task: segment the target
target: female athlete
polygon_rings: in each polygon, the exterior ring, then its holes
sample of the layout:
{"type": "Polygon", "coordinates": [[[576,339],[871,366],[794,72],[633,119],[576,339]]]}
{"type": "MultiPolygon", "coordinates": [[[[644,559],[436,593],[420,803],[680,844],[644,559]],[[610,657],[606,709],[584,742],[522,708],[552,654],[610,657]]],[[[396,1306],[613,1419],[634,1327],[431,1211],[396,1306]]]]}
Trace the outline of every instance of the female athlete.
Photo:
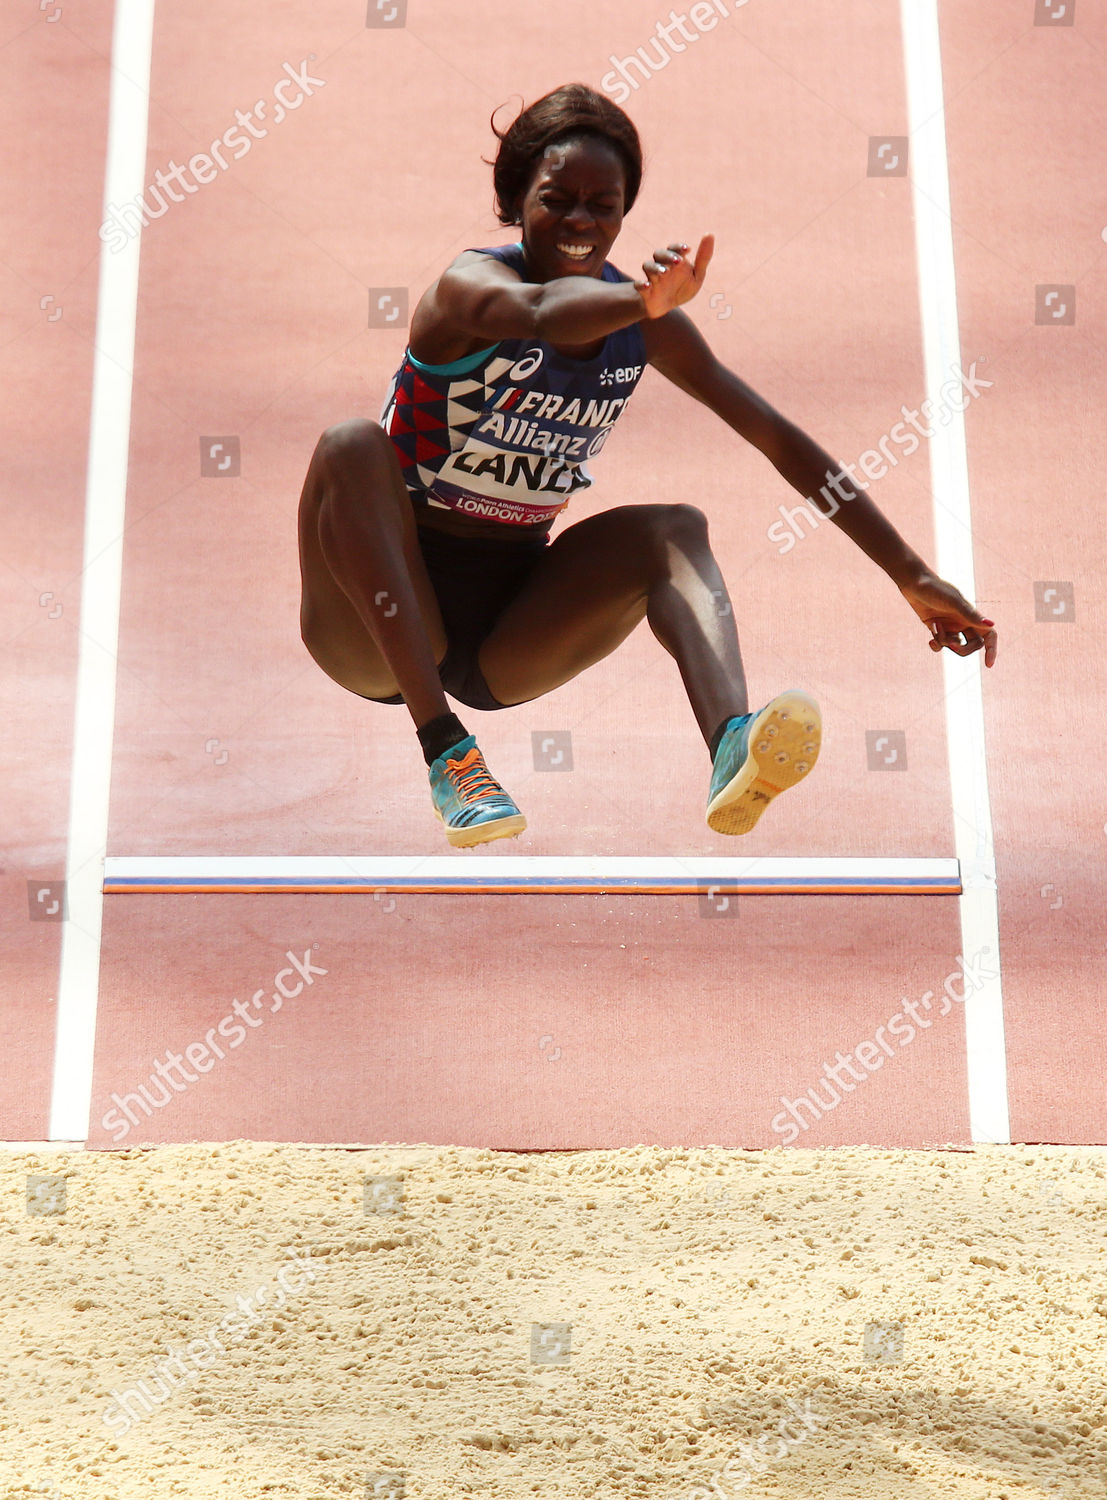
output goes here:
{"type": "Polygon", "coordinates": [[[938,578],[824,450],[721,364],[681,307],[700,291],[713,250],[713,237],[658,249],[635,281],[606,260],[639,190],[643,161],[635,126],[620,108],[583,84],[560,87],[524,110],[499,139],[493,175],[500,221],[522,227],[518,244],[462,252],[423,295],[411,320],[409,344],[377,422],[358,418],[327,428],[314,451],[299,508],[302,639],[317,664],[342,687],[374,701],[407,705],[429,770],[432,801],[451,845],[467,846],[522,832],[526,819],[489,771],[474,738],[451,710],[446,695],[482,712],[522,704],[549,693],[615,650],[644,618],[677,665],[712,762],[707,802],[707,824],[718,833],[746,833],[775,795],[799,782],[816,763],[821,730],[818,706],[802,691],[785,691],[751,714],[734,619],[702,511],[686,502],[618,505],[549,535],[555,517],[591,482],[588,464],[602,447],[648,362],[758,448],[797,491],[826,513],[890,577],[931,633],[931,649],[996,658],[996,631],[954,587],[938,578]],[[833,474],[844,501],[834,512],[814,498],[833,474]]]}

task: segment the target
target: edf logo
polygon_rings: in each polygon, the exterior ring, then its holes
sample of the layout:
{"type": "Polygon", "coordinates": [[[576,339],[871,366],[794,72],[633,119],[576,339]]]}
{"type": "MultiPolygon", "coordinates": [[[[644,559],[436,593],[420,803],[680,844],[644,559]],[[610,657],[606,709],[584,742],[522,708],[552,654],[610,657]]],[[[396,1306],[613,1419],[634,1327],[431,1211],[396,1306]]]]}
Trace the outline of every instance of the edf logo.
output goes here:
{"type": "Polygon", "coordinates": [[[623,367],[613,369],[606,369],[601,372],[599,383],[603,386],[630,384],[638,378],[642,372],[643,366],[623,367]]]}

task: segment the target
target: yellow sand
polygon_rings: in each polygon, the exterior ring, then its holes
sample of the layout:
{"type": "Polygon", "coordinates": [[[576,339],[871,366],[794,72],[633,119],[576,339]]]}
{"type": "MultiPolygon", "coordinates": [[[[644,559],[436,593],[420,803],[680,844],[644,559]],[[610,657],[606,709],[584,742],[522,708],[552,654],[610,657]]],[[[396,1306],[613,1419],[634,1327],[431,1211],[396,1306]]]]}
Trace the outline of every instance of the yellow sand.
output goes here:
{"type": "Polygon", "coordinates": [[[961,1152],[630,1150],[530,1155],[435,1147],[322,1149],[240,1143],[103,1154],[5,1153],[0,1354],[0,1497],[72,1497],[362,1497],[386,1500],[457,1496],[688,1500],[744,1494],[789,1497],[1105,1497],[1107,1488],[1107,1155],[1102,1150],[1016,1147],[961,1152]],[[26,1205],[27,1174],[65,1178],[66,1211],[49,1183],[26,1205]],[[400,1179],[380,1185],[364,1211],[369,1178],[400,1179]],[[270,1308],[286,1264],[284,1305],[270,1308]],[[126,1433],[120,1395],[138,1415],[126,1433]],[[152,1369],[172,1349],[160,1385],[152,1369]]]}

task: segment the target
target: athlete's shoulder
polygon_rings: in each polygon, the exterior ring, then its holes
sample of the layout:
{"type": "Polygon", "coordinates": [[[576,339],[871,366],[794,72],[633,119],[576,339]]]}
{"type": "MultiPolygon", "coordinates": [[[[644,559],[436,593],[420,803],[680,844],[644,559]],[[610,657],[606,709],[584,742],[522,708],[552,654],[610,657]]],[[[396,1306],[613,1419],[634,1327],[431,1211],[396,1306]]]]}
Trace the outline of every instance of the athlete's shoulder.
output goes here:
{"type": "Polygon", "coordinates": [[[462,252],[453,263],[453,267],[467,266],[483,260],[491,260],[503,265],[521,277],[524,269],[524,251],[521,243],[490,247],[471,247],[462,252]]]}

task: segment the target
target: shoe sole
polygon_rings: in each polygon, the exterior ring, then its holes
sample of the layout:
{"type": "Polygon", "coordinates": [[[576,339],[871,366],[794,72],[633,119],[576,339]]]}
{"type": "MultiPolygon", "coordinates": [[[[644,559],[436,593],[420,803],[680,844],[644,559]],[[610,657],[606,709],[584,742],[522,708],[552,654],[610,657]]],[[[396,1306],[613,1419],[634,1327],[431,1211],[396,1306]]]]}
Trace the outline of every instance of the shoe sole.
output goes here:
{"type": "Polygon", "coordinates": [[[454,829],[446,825],[441,813],[436,807],[434,810],[444,828],[448,842],[454,847],[468,847],[506,837],[518,837],[527,827],[525,816],[520,813],[503,818],[463,828],[454,829]]]}
{"type": "Polygon", "coordinates": [[[818,757],[821,743],[821,715],[816,702],[803,692],[793,691],[777,695],[750,723],[747,743],[747,758],[734,777],[714,796],[707,809],[707,825],[715,832],[734,835],[750,832],[773,797],[797,784],[811,771],[818,757]]]}

